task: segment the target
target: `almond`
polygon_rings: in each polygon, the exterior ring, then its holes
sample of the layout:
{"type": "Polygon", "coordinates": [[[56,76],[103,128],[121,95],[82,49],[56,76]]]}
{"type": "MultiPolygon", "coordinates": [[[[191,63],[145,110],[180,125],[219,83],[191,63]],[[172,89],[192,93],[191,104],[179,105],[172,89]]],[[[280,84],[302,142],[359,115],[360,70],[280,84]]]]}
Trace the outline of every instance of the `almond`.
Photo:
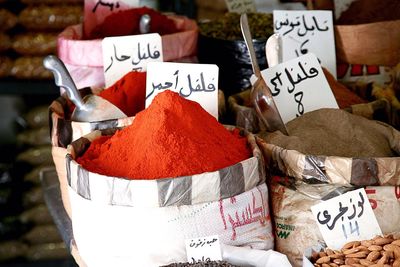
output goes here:
{"type": "Polygon", "coordinates": [[[334,263],[341,265],[342,265],[346,262],[342,259],[337,258],[339,259],[334,259],[333,262],[334,263]]]}
{"type": "Polygon", "coordinates": [[[376,245],[372,245],[368,247],[368,250],[373,251],[381,251],[382,250],[382,246],[376,245]]]}
{"type": "Polygon", "coordinates": [[[378,259],[381,256],[379,251],[373,251],[369,253],[366,259],[370,261],[374,261],[378,259]]]}
{"type": "Polygon", "coordinates": [[[391,244],[395,245],[400,247],[400,239],[396,240],[394,240],[391,244]]]}
{"type": "Polygon", "coordinates": [[[347,249],[356,247],[362,244],[361,243],[360,241],[353,241],[346,243],[343,247],[343,249],[347,249]]]}
{"type": "Polygon", "coordinates": [[[387,238],[382,237],[374,239],[374,244],[377,245],[384,245],[389,244],[394,241],[392,238],[387,238]]]}
{"type": "Polygon", "coordinates": [[[346,255],[355,253],[361,251],[357,248],[349,248],[351,249],[347,249],[343,250],[343,254],[346,255]]]}
{"type": "Polygon", "coordinates": [[[346,265],[350,265],[354,264],[359,263],[359,259],[357,258],[347,258],[345,259],[345,263],[346,265]]]}
{"type": "Polygon", "coordinates": [[[320,258],[315,262],[318,264],[326,263],[330,262],[330,257],[328,256],[324,256],[320,258]]]}
{"type": "Polygon", "coordinates": [[[393,262],[393,267],[400,267],[400,259],[398,259],[393,262]]]}
{"type": "Polygon", "coordinates": [[[364,266],[369,266],[374,264],[375,263],[366,259],[360,259],[359,263],[360,261],[360,265],[361,264],[364,266]]]}
{"type": "Polygon", "coordinates": [[[354,253],[350,254],[348,254],[344,257],[349,258],[365,258],[368,254],[369,253],[365,251],[362,251],[354,253]]]}

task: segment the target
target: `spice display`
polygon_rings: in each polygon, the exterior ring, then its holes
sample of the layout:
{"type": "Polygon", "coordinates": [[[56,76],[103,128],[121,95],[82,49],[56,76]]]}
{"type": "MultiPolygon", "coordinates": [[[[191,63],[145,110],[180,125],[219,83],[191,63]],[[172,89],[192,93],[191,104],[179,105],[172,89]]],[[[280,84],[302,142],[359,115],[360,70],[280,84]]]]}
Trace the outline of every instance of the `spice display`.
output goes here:
{"type": "Polygon", "coordinates": [[[12,45],[12,43],[10,37],[6,34],[0,32],[0,52],[3,52],[8,50],[12,45]]]}
{"type": "Polygon", "coordinates": [[[52,73],[43,67],[43,57],[35,57],[37,56],[32,57],[24,56],[25,57],[20,57],[15,60],[13,66],[11,70],[11,74],[16,78],[21,79],[48,79],[52,77],[52,73]]]}
{"type": "Polygon", "coordinates": [[[313,252],[311,259],[315,267],[333,266],[332,263],[336,266],[392,266],[396,267],[400,266],[400,239],[394,239],[392,235],[387,235],[385,236],[377,236],[373,239],[360,241],[352,241],[345,244],[341,250],[334,250],[327,248],[320,252],[313,252]]]}
{"type": "MultiPolygon", "coordinates": [[[[219,39],[228,40],[242,40],[243,38],[239,22],[240,20],[240,14],[236,13],[227,13],[219,19],[199,24],[199,29],[201,34],[205,36],[219,39]]],[[[267,39],[273,32],[273,21],[272,14],[262,13],[248,13],[248,19],[251,32],[254,39],[267,39]]]]}
{"type": "Polygon", "coordinates": [[[19,34],[14,36],[12,46],[13,50],[22,55],[46,55],[56,53],[57,39],[57,33],[25,33],[23,34],[19,34]]]}
{"type": "Polygon", "coordinates": [[[7,10],[2,8],[0,8],[0,31],[4,31],[8,30],[12,28],[17,24],[18,20],[16,16],[14,14],[7,10]]]}
{"type": "Polygon", "coordinates": [[[95,39],[107,37],[112,36],[116,36],[133,35],[140,34],[139,27],[139,22],[142,15],[146,14],[151,17],[150,25],[150,29],[149,33],[158,33],[161,35],[169,34],[177,32],[178,30],[173,20],[164,15],[157,11],[147,7],[137,8],[129,9],[113,13],[105,18],[104,22],[94,28],[92,32],[87,37],[87,39],[95,39]]]}
{"type": "Polygon", "coordinates": [[[84,155],[77,159],[78,163],[88,170],[93,172],[111,176],[124,177],[131,179],[152,179],[190,175],[214,171],[232,165],[250,157],[251,153],[246,138],[240,136],[238,131],[230,132],[197,103],[183,98],[171,91],[166,91],[156,96],[148,108],[137,114],[132,124],[114,134],[112,137],[102,137],[94,140],[84,155]]]}
{"type": "Polygon", "coordinates": [[[146,72],[129,72],[120,79],[114,84],[108,88],[100,92],[98,95],[107,100],[116,106],[128,116],[133,116],[137,113],[145,108],[146,80],[146,72]]]}
{"type": "Polygon", "coordinates": [[[394,133],[394,129],[388,125],[375,121],[337,109],[322,109],[309,112],[301,116],[290,121],[286,125],[290,136],[283,135],[279,131],[265,136],[267,142],[277,145],[286,149],[295,150],[305,154],[330,156],[353,157],[391,157],[396,156],[396,152],[391,149],[391,141],[394,133]]]}
{"type": "Polygon", "coordinates": [[[82,20],[82,15],[83,11],[81,6],[77,5],[78,6],[29,6],[24,9],[20,13],[18,17],[19,23],[27,29],[32,30],[52,30],[59,31],[70,25],[79,24],[82,20]]]}

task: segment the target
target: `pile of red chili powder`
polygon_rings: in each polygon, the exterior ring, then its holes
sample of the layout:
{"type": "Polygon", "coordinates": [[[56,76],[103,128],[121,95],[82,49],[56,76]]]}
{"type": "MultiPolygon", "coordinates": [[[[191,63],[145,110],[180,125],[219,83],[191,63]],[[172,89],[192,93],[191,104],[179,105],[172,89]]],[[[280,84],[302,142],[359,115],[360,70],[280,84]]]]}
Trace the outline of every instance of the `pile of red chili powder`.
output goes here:
{"type": "Polygon", "coordinates": [[[111,86],[104,90],[99,93],[99,96],[107,100],[116,106],[122,111],[129,117],[134,115],[145,108],[146,78],[146,72],[138,72],[130,72],[126,74],[111,86]]]}
{"type": "Polygon", "coordinates": [[[117,132],[112,137],[100,137],[93,142],[83,156],[76,161],[89,171],[110,176],[122,177],[130,179],[153,179],[175,177],[190,175],[213,171],[235,164],[250,157],[251,152],[245,137],[240,136],[238,130],[230,132],[197,103],[183,98],[176,93],[168,90],[157,95],[150,106],[138,114],[131,125],[117,132]]]}
{"type": "Polygon", "coordinates": [[[162,35],[174,33],[179,31],[174,22],[174,21],[161,13],[153,9],[146,7],[142,7],[138,8],[134,8],[120,11],[113,13],[105,18],[104,22],[93,29],[93,31],[85,39],[95,39],[113,36],[117,36],[132,35],[141,34],[139,30],[139,24],[141,16],[145,14],[149,15],[151,19],[150,25],[150,29],[149,33],[158,33],[162,35]]]}

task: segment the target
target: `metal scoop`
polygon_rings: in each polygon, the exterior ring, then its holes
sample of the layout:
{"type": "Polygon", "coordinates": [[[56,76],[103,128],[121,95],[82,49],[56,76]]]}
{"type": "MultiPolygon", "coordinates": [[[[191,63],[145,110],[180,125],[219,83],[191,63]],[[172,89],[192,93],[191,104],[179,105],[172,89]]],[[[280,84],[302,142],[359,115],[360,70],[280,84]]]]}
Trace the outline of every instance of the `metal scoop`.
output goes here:
{"type": "Polygon", "coordinates": [[[282,49],[281,51],[282,45],[282,40],[279,34],[276,33],[272,35],[267,39],[265,50],[268,66],[269,68],[281,63],[282,63],[282,49]]]}
{"type": "Polygon", "coordinates": [[[248,49],[253,70],[254,73],[257,78],[257,80],[254,84],[251,90],[251,96],[253,104],[259,117],[263,122],[266,126],[268,131],[273,131],[280,130],[283,134],[288,135],[288,132],[284,123],[283,122],[279,112],[273,99],[270,88],[267,85],[262,77],[256,57],[252,41],[252,39],[248,23],[247,14],[241,14],[240,23],[242,32],[246,45],[248,49]]]}
{"type": "Polygon", "coordinates": [[[145,14],[140,17],[139,26],[139,30],[141,34],[146,34],[150,32],[150,27],[151,19],[150,15],[146,14],[145,14]]]}
{"type": "Polygon", "coordinates": [[[43,60],[44,67],[52,72],[57,86],[64,88],[69,99],[74,103],[76,107],[72,113],[71,118],[73,121],[86,122],[99,121],[127,117],[121,110],[107,100],[95,95],[87,95],[82,99],[68,71],[62,61],[57,57],[53,55],[49,55],[43,60]]]}

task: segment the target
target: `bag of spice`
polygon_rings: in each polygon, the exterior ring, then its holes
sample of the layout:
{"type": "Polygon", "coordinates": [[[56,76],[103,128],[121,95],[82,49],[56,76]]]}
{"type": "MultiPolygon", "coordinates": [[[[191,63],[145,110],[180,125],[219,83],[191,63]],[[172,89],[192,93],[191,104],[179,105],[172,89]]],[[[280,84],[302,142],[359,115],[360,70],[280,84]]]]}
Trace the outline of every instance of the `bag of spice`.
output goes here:
{"type": "Polygon", "coordinates": [[[247,246],[259,249],[273,249],[273,239],[268,207],[268,192],[265,182],[265,169],[261,153],[252,134],[241,131],[232,126],[223,126],[197,103],[183,98],[176,93],[165,91],[157,96],[147,109],[137,114],[132,124],[122,129],[111,129],[93,132],[77,140],[68,146],[67,165],[67,178],[72,211],[72,223],[75,241],[81,256],[88,266],[106,266],[114,263],[123,266],[137,262],[139,266],[158,266],[186,260],[184,239],[218,234],[223,243],[236,246],[247,246]],[[104,243],[94,242],[100,234],[104,243]]]}
{"type": "Polygon", "coordinates": [[[80,93],[82,97],[92,94],[99,95],[107,100],[116,106],[125,113],[129,117],[102,121],[86,122],[79,122],[71,120],[71,115],[75,107],[71,101],[64,95],[53,101],[49,108],[50,126],[50,132],[52,148],[52,156],[58,175],[63,203],[68,215],[70,216],[70,206],[68,197],[66,177],[66,168],[65,157],[67,153],[66,147],[73,141],[95,130],[99,130],[118,127],[123,127],[131,124],[136,113],[144,109],[145,103],[145,96],[146,72],[130,72],[120,79],[115,84],[104,90],[95,87],[81,89],[80,93]]]}
{"type": "MultiPolygon", "coordinates": [[[[78,88],[83,88],[89,86],[105,86],[104,75],[101,39],[97,36],[98,39],[91,39],[85,38],[83,31],[84,23],[67,27],[59,36],[57,47],[59,57],[65,64],[78,88]]],[[[197,47],[197,26],[196,22],[183,16],[169,15],[168,18],[172,21],[177,32],[162,35],[163,57],[164,61],[173,61],[178,59],[195,55],[197,47]]],[[[134,22],[117,16],[113,21],[117,25],[110,24],[105,28],[117,31],[133,27],[134,22]]],[[[101,36],[103,38],[108,36],[101,36]]]]}
{"type": "MultiPolygon", "coordinates": [[[[377,203],[389,214],[393,214],[393,208],[398,206],[398,187],[400,183],[399,174],[400,132],[385,123],[364,118],[339,109],[322,109],[307,113],[287,123],[289,137],[276,132],[261,136],[265,139],[258,141],[273,177],[279,181],[284,180],[291,182],[284,187],[272,182],[272,203],[276,233],[276,244],[277,250],[288,255],[289,259],[297,266],[301,266],[302,253],[304,249],[317,243],[321,236],[315,229],[310,208],[331,191],[329,187],[336,188],[358,186],[375,186],[372,190],[380,190],[377,203]],[[299,190],[298,183],[303,184],[299,190]]],[[[389,232],[398,228],[398,220],[394,215],[392,220],[384,216],[376,208],[375,212],[382,230],[389,232]]]]}

